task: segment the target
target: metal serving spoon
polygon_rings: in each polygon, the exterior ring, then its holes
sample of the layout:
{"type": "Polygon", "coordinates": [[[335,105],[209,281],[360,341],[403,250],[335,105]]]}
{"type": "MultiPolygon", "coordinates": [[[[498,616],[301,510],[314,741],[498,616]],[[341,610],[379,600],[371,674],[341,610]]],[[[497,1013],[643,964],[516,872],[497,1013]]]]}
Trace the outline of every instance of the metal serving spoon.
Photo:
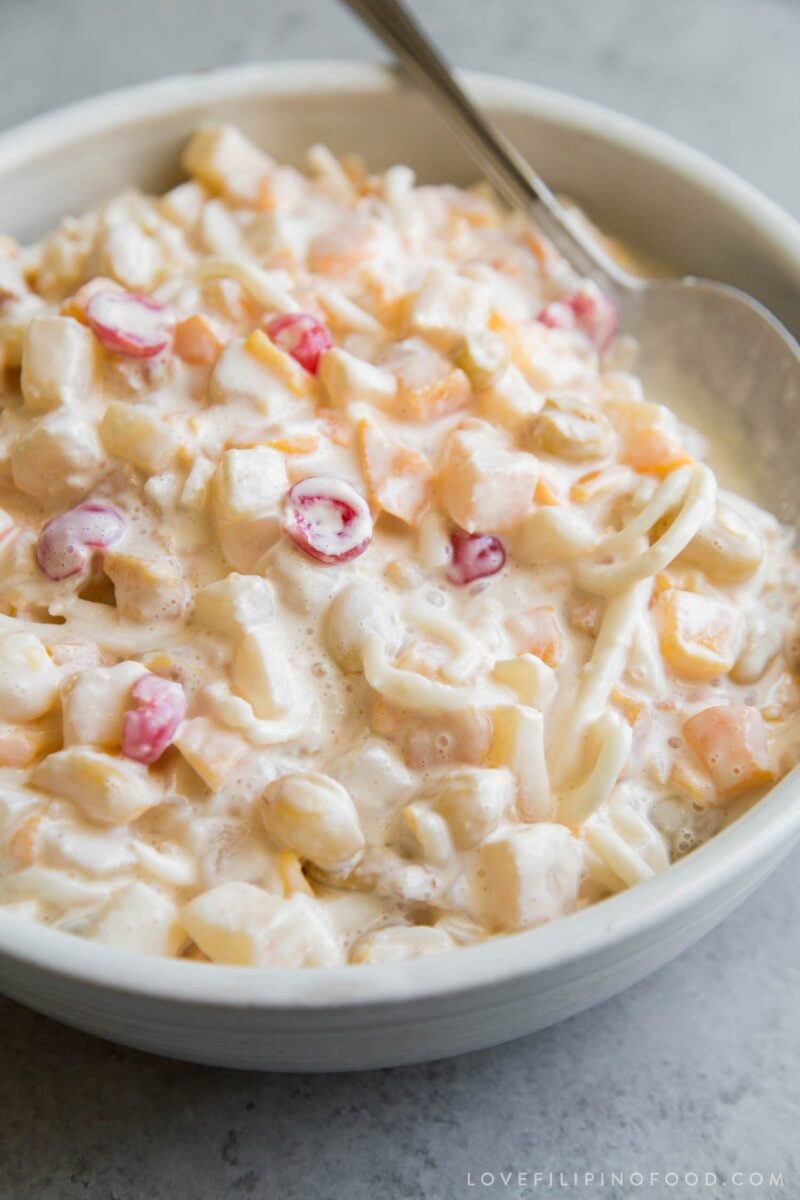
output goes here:
{"type": "Polygon", "coordinates": [[[636,368],[651,398],[661,400],[728,442],[728,449],[746,448],[757,483],[761,483],[775,511],[787,521],[798,517],[798,486],[793,472],[776,481],[771,450],[765,444],[765,425],[773,438],[792,426],[800,413],[800,348],[792,336],[764,306],[734,287],[698,278],[642,280],[620,268],[562,206],[509,140],[473,105],[454,78],[452,72],[400,0],[343,0],[393,52],[418,87],[434,102],[440,114],[497,190],[515,208],[528,212],[541,230],[580,274],[596,281],[618,306],[621,330],[637,339],[641,352],[636,368]],[[736,437],[725,436],[733,427],[736,437]]]}

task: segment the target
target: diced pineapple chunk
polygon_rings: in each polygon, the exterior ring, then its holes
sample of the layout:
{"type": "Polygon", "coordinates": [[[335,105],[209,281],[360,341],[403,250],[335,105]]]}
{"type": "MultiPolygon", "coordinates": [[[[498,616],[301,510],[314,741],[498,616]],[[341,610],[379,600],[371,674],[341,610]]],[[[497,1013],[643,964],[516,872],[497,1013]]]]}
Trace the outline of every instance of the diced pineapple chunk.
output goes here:
{"type": "Polygon", "coordinates": [[[691,456],[671,433],[664,429],[654,427],[645,429],[630,438],[621,456],[621,461],[639,472],[663,476],[693,461],[691,456]]]}
{"type": "Polygon", "coordinates": [[[250,703],[256,718],[267,720],[279,718],[290,710],[296,701],[297,691],[293,670],[275,632],[267,626],[259,625],[249,631],[240,641],[235,654],[232,671],[232,683],[235,691],[250,703]]]}
{"type": "Polygon", "coordinates": [[[71,801],[91,820],[104,824],[123,824],[136,819],[161,800],[161,791],[155,779],[142,764],[123,758],[119,758],[82,745],[69,747],[50,755],[35,767],[31,775],[32,784],[71,801]]]}
{"type": "Polygon", "coordinates": [[[428,505],[432,468],[424,455],[401,446],[377,426],[363,420],[358,424],[357,434],[362,466],[371,500],[386,512],[412,526],[416,525],[428,505]]]}
{"type": "Polygon", "coordinates": [[[293,390],[301,384],[308,391],[312,376],[300,381],[300,376],[292,373],[293,383],[289,383],[290,368],[281,360],[292,359],[273,346],[265,334],[262,340],[231,338],[216,359],[209,381],[209,396],[215,404],[228,404],[232,402],[245,402],[272,419],[282,418],[293,400],[293,390]],[[265,351],[264,342],[270,349],[265,351]]]}
{"type": "Polygon", "coordinates": [[[186,934],[180,922],[177,906],[172,900],[149,885],[136,881],[114,894],[97,919],[85,933],[89,938],[102,944],[127,951],[165,956],[178,955],[186,940],[186,934]]]}
{"type": "Polygon", "coordinates": [[[48,713],[57,699],[59,678],[57,669],[42,643],[32,634],[25,632],[11,632],[0,636],[0,718],[12,722],[23,722],[36,719],[48,713]]]}
{"type": "Polygon", "coordinates": [[[261,814],[267,832],[281,847],[293,851],[300,857],[323,869],[336,869],[344,866],[364,851],[365,842],[357,811],[349,794],[336,780],[324,774],[315,772],[291,772],[268,784],[261,801],[261,814]]]}
{"type": "Polygon", "coordinates": [[[448,771],[437,777],[415,797],[404,813],[406,824],[413,828],[419,810],[426,808],[440,817],[444,822],[453,846],[458,850],[466,850],[478,844],[495,829],[505,811],[515,802],[516,785],[512,774],[504,768],[475,768],[465,767],[448,771]]]}
{"type": "Polygon", "coordinates": [[[525,653],[512,658],[495,662],[492,673],[497,681],[512,688],[517,694],[523,705],[532,707],[544,712],[549,706],[555,695],[557,686],[555,672],[540,657],[525,653]]]}
{"type": "Polygon", "coordinates": [[[477,917],[496,930],[516,930],[541,924],[564,915],[575,908],[582,873],[583,857],[579,844],[563,825],[540,823],[486,843],[476,851],[472,877],[472,903],[477,917]]]}
{"type": "Polygon", "coordinates": [[[470,403],[473,393],[467,375],[459,368],[454,368],[447,358],[419,338],[412,338],[395,345],[382,365],[383,369],[392,372],[397,382],[397,398],[388,408],[398,416],[411,421],[427,422],[456,411],[470,403]]]}
{"type": "Polygon", "coordinates": [[[66,503],[81,498],[87,494],[100,476],[103,468],[103,452],[92,424],[66,412],[55,412],[29,428],[13,445],[10,455],[10,464],[13,481],[19,490],[47,504],[66,503]]]}
{"type": "Polygon", "coordinates": [[[280,967],[323,967],[340,965],[343,960],[343,954],[335,934],[324,914],[310,897],[297,894],[288,899],[273,895],[248,883],[231,881],[198,896],[184,907],[182,916],[186,929],[200,949],[214,962],[245,966],[280,967]]]}
{"type": "Polygon", "coordinates": [[[326,393],[327,401],[333,408],[342,408],[353,402],[365,402],[390,410],[397,394],[398,387],[396,378],[388,372],[342,349],[332,348],[323,353],[320,359],[318,376],[326,393]]]}
{"type": "Polygon", "coordinates": [[[118,748],[121,740],[124,713],[131,707],[131,690],[135,682],[148,672],[139,662],[127,661],[112,666],[89,669],[78,672],[69,682],[62,695],[64,745],[88,744],[104,748],[118,748]]]}
{"type": "Polygon", "coordinates": [[[244,635],[255,626],[267,624],[273,620],[275,611],[275,598],[273,586],[263,577],[232,572],[224,578],[195,592],[195,621],[227,634],[234,635],[244,635]]]}
{"type": "Polygon", "coordinates": [[[660,594],[656,608],[662,653],[667,660],[676,670],[692,679],[709,679],[729,672],[737,660],[742,634],[741,616],[732,606],[700,594],[673,588],[660,594]]]}
{"type": "Polygon", "coordinates": [[[516,532],[515,550],[524,563],[532,565],[549,562],[567,561],[582,557],[591,551],[596,541],[596,535],[591,526],[581,515],[568,506],[548,506],[537,508],[521,521],[516,532]]]}
{"type": "Polygon", "coordinates": [[[151,406],[130,404],[111,400],[100,424],[100,433],[106,447],[111,453],[150,474],[162,471],[170,464],[177,450],[178,440],[176,433],[164,416],[151,406]]]}
{"type": "Polygon", "coordinates": [[[481,422],[476,422],[468,427],[454,431],[447,440],[439,476],[439,488],[441,501],[449,516],[467,532],[502,532],[518,524],[532,509],[534,492],[539,474],[539,463],[532,454],[508,451],[489,426],[481,422]]]}
{"type": "Polygon", "coordinates": [[[168,554],[141,554],[129,553],[111,548],[104,554],[104,571],[113,582],[117,609],[123,619],[140,623],[180,618],[185,608],[187,596],[180,563],[176,557],[168,554]]]}
{"type": "Polygon", "coordinates": [[[61,740],[57,728],[35,728],[13,724],[1,723],[0,728],[0,766],[19,769],[28,767],[38,759],[58,748],[61,740]]]}
{"type": "Polygon", "coordinates": [[[404,962],[431,955],[449,953],[457,947],[455,941],[446,930],[429,926],[414,926],[392,925],[370,932],[359,939],[354,945],[350,954],[350,962],[356,964],[371,964],[404,962]]]}
{"type": "Polygon", "coordinates": [[[479,331],[485,329],[489,315],[489,292],[486,286],[477,281],[458,276],[452,269],[434,268],[427,275],[411,306],[409,314],[409,328],[445,352],[450,351],[466,331],[479,331]]]}
{"type": "Polygon", "coordinates": [[[281,528],[280,506],[289,484],[283,458],[277,450],[264,446],[247,449],[232,449],[225,452],[215,473],[212,485],[212,504],[215,529],[225,558],[239,571],[250,572],[279,537],[281,528]]]}
{"type": "Polygon", "coordinates": [[[535,709],[520,705],[504,705],[491,710],[492,736],[485,762],[489,767],[507,767],[515,776],[517,783],[517,807],[523,821],[542,821],[552,816],[554,809],[544,752],[544,730],[542,713],[535,709]]]}
{"type": "Polygon", "coordinates": [[[47,411],[63,405],[67,406],[86,400],[90,394],[94,380],[96,363],[96,342],[90,331],[74,319],[60,316],[40,316],[34,318],[28,326],[23,345],[21,385],[24,400],[28,408],[37,411],[47,411]]]}
{"type": "Polygon", "coordinates": [[[183,151],[182,163],[185,170],[212,190],[229,194],[233,191],[234,198],[238,198],[247,183],[255,194],[259,184],[269,172],[273,161],[235,127],[221,124],[206,124],[197,129],[183,151]]]}
{"type": "Polygon", "coordinates": [[[687,742],[699,756],[710,773],[719,799],[727,800],[753,788],[771,781],[774,775],[769,756],[763,719],[757,708],[744,705],[709,707],[685,722],[683,729],[687,742]]]}
{"type": "Polygon", "coordinates": [[[481,416],[494,425],[514,431],[542,408],[543,396],[534,390],[516,366],[511,365],[496,381],[480,389],[477,399],[481,416]]]}
{"type": "Polygon", "coordinates": [[[211,791],[219,789],[249,748],[248,743],[236,733],[222,728],[208,717],[196,717],[185,721],[179,729],[173,743],[211,791]]]}
{"type": "Polygon", "coordinates": [[[245,351],[270,371],[287,386],[292,395],[299,397],[308,395],[312,385],[310,374],[289,354],[280,349],[261,329],[257,329],[247,337],[243,345],[245,351]]]}

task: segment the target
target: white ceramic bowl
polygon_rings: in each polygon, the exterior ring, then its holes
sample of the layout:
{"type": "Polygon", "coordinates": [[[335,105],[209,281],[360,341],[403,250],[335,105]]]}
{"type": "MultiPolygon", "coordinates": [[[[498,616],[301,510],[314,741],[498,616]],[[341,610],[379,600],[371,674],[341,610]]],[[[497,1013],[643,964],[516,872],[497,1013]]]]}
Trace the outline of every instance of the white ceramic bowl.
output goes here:
{"type": "MultiPolygon", "coordinates": [[[[230,968],[124,954],[0,913],[0,986],[9,996],[69,1024],[136,1047],[211,1064],[277,1070],[338,1070],[390,1065],[450,1055],[511,1039],[568,1016],[612,995],[662,965],[715,925],[771,872],[800,835],[800,786],[796,775],[786,779],[740,821],[660,877],[553,925],[418,963],[299,972],[230,968]]],[[[321,139],[339,150],[358,149],[375,168],[408,161],[427,179],[465,181],[474,176],[467,160],[420,99],[377,67],[320,63],[251,67],[158,82],[85,102],[0,136],[0,228],[24,239],[130,183],[161,189],[176,179],[179,148],[196,123],[213,117],[236,123],[280,158],[297,162],[306,146],[321,139]]],[[[690,272],[714,276],[750,290],[798,333],[800,329],[800,231],[789,218],[761,195],[701,155],[629,119],[532,86],[470,75],[469,87],[551,184],[577,198],[601,223],[690,272]]],[[[800,454],[800,426],[785,431],[783,469],[791,471],[800,454]]]]}

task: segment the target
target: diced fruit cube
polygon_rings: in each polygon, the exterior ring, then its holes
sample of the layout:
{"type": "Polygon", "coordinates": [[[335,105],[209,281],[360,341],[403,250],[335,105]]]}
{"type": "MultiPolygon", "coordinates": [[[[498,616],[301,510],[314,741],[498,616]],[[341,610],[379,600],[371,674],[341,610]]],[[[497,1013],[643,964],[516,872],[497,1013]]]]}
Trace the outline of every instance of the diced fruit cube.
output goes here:
{"type": "Polygon", "coordinates": [[[0,719],[12,722],[24,722],[36,719],[48,713],[57,699],[59,678],[57,668],[39,639],[29,632],[10,632],[0,636],[0,719]]]}
{"type": "Polygon", "coordinates": [[[472,879],[472,901],[476,915],[496,930],[517,930],[549,922],[575,909],[584,859],[579,845],[564,825],[541,823],[525,829],[516,830],[482,846],[476,851],[472,879]]]}
{"type": "Polygon", "coordinates": [[[262,446],[248,449],[232,449],[225,452],[215,473],[212,485],[212,505],[215,529],[225,558],[239,571],[251,572],[279,536],[281,529],[281,504],[289,484],[283,458],[275,449],[262,446]]]}
{"type": "Polygon", "coordinates": [[[739,582],[753,574],[762,561],[764,553],[764,541],[757,529],[738,511],[729,504],[719,501],[713,512],[683,552],[680,558],[700,567],[712,579],[723,584],[739,582]]]}
{"type": "Polygon", "coordinates": [[[381,367],[394,375],[397,385],[396,399],[389,405],[382,405],[400,417],[415,422],[429,422],[466,406],[472,399],[472,389],[466,374],[459,368],[454,368],[447,358],[419,338],[413,338],[395,345],[381,367]]]}
{"type": "Polygon", "coordinates": [[[151,406],[131,404],[113,400],[109,403],[100,425],[100,433],[107,450],[147,473],[156,473],[164,470],[175,456],[178,444],[176,433],[162,414],[151,406]]]}
{"type": "Polygon", "coordinates": [[[520,705],[504,705],[491,710],[492,733],[490,746],[485,758],[485,765],[492,767],[507,767],[517,780],[517,807],[523,821],[541,821],[553,816],[554,806],[545,759],[543,717],[540,711],[520,705]]]}
{"type": "Polygon", "coordinates": [[[273,161],[237,129],[231,126],[218,124],[208,124],[202,126],[195,132],[183,151],[182,163],[185,170],[215,192],[227,192],[233,184],[240,191],[245,180],[251,181],[254,187],[269,173],[273,161]]]}
{"type": "Polygon", "coordinates": [[[275,598],[273,586],[263,577],[232,572],[224,578],[195,592],[195,618],[197,622],[230,635],[240,635],[248,632],[253,626],[267,624],[273,620],[275,609],[275,598]]]}
{"type": "Polygon", "coordinates": [[[566,506],[548,506],[537,508],[521,521],[516,531],[515,550],[524,563],[532,565],[549,562],[566,561],[582,557],[590,553],[596,541],[596,535],[592,527],[581,514],[566,506]]]}
{"type": "Polygon", "coordinates": [[[189,764],[212,791],[218,790],[249,748],[248,743],[236,733],[224,729],[207,717],[195,717],[184,722],[174,740],[174,744],[189,764]]]}
{"type": "Polygon", "coordinates": [[[352,402],[363,401],[389,411],[393,407],[398,388],[397,380],[392,374],[342,349],[333,348],[326,351],[320,359],[318,375],[326,394],[327,402],[335,408],[343,408],[352,402]]]}
{"type": "Polygon", "coordinates": [[[130,704],[131,689],[138,680],[147,673],[145,667],[135,661],[125,661],[115,665],[82,670],[71,678],[62,693],[63,733],[65,746],[86,744],[108,749],[117,749],[121,742],[124,715],[130,704]]]}
{"type": "Polygon", "coordinates": [[[503,815],[514,803],[516,786],[513,775],[504,768],[464,768],[444,772],[436,778],[415,797],[414,804],[426,804],[442,817],[446,824],[456,850],[466,850],[478,844],[495,829],[503,815]]]}
{"type": "Polygon", "coordinates": [[[446,353],[463,337],[465,330],[477,332],[486,328],[489,315],[489,292],[486,286],[474,280],[458,276],[452,269],[437,268],[428,273],[410,308],[409,327],[415,333],[425,338],[446,353]]]}
{"type": "Polygon", "coordinates": [[[365,843],[356,808],[346,790],[330,776],[314,772],[294,772],[282,776],[267,786],[261,801],[261,814],[267,833],[283,848],[294,851],[300,858],[311,862],[323,869],[333,869],[344,866],[363,852],[365,843]]]}
{"type": "Polygon", "coordinates": [[[742,637],[742,623],[740,615],[732,606],[704,595],[673,588],[661,593],[658,599],[656,609],[662,652],[669,663],[679,672],[694,680],[710,679],[729,672],[737,659],[742,637]]]}
{"type": "Polygon", "coordinates": [[[200,949],[214,962],[245,966],[278,967],[338,966],[344,959],[334,932],[316,902],[304,895],[296,894],[289,899],[273,895],[248,883],[230,881],[198,896],[183,907],[182,918],[188,932],[200,949]]]}
{"type": "Polygon", "coordinates": [[[175,327],[173,345],[175,354],[185,362],[202,365],[209,365],[215,362],[224,346],[227,339],[224,331],[220,325],[205,314],[195,313],[181,320],[175,327]]]}
{"type": "Polygon", "coordinates": [[[428,505],[432,468],[427,458],[418,452],[403,447],[377,426],[363,419],[358,425],[357,434],[362,466],[371,499],[383,510],[410,525],[415,525],[428,505]]]}
{"type": "Polygon", "coordinates": [[[544,712],[554,698],[557,686],[554,670],[545,664],[542,659],[532,654],[520,654],[513,658],[497,661],[494,665],[492,673],[495,679],[513,689],[523,705],[532,707],[544,712]]]}
{"type": "Polygon", "coordinates": [[[445,509],[454,522],[468,532],[491,530],[501,532],[518,524],[532,509],[534,492],[539,474],[539,464],[533,455],[508,450],[487,424],[475,422],[468,427],[456,430],[447,439],[439,475],[440,498],[445,509]]]}
{"type": "Polygon", "coordinates": [[[89,938],[102,944],[127,951],[165,956],[177,956],[186,941],[186,934],[180,922],[177,906],[173,901],[153,887],[137,881],[116,892],[86,933],[89,938]]]}
{"type": "Polygon", "coordinates": [[[27,430],[13,445],[10,456],[10,465],[14,483],[20,490],[47,504],[71,502],[85,495],[96,482],[103,468],[103,454],[93,426],[88,422],[62,412],[55,412],[27,430]]]}
{"type": "MultiPolygon", "coordinates": [[[[252,357],[271,372],[276,378],[284,383],[294,396],[306,396],[309,392],[309,374],[317,373],[307,371],[297,359],[269,337],[262,329],[256,329],[244,342],[243,349],[252,357]]],[[[276,319],[283,320],[283,316],[276,319]]]]}
{"type": "Polygon", "coordinates": [[[31,784],[71,801],[90,819],[102,824],[124,824],[136,819],[162,799],[159,786],[144,766],[126,759],[121,759],[83,745],[75,745],[50,755],[35,767],[31,775],[31,784]]]}
{"type": "Polygon", "coordinates": [[[33,319],[28,326],[23,345],[21,387],[26,406],[34,411],[43,411],[76,404],[87,399],[94,383],[96,364],[96,347],[92,335],[83,325],[69,317],[53,316],[40,316],[33,319]]]}
{"type": "Polygon", "coordinates": [[[650,427],[629,438],[621,456],[621,461],[637,471],[663,476],[693,461],[691,456],[669,432],[657,427],[650,427]]]}
{"type": "Polygon", "coordinates": [[[720,800],[727,800],[753,788],[771,781],[774,775],[769,756],[763,720],[758,708],[742,705],[709,707],[685,722],[683,729],[687,741],[708,769],[720,800]]]}
{"type": "Polygon", "coordinates": [[[246,633],[237,647],[232,670],[232,681],[235,691],[250,703],[256,717],[266,720],[278,718],[286,713],[293,705],[296,695],[295,675],[275,632],[267,626],[257,626],[246,633]]]}
{"type": "Polygon", "coordinates": [[[187,594],[180,563],[176,557],[168,554],[139,555],[111,549],[105,554],[104,570],[113,583],[117,608],[122,618],[139,623],[178,619],[186,608],[187,594]]]}

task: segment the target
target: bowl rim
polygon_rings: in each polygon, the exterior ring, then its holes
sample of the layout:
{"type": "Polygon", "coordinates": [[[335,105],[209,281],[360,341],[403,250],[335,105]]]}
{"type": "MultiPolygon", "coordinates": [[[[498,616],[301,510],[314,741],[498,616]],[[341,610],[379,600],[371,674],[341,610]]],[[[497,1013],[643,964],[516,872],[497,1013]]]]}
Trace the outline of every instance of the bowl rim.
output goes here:
{"type": "MultiPolygon", "coordinates": [[[[795,770],[741,817],[692,854],[646,882],[549,925],[496,938],[452,953],[406,963],[309,969],[273,969],[216,965],[116,950],[0,912],[0,956],[55,979],[154,1001],[170,1001],[202,1008],[258,1009],[265,1012],[375,1010],[405,1002],[448,1000],[448,1006],[477,1004],[481,992],[538,974],[560,971],[584,958],[605,955],[620,943],[662,931],[684,914],[686,921],[714,893],[735,892],[738,877],[753,887],[800,835],[800,770],[795,770]]],[[[310,60],[271,64],[254,64],[168,77],[109,92],[59,108],[0,133],[0,176],[32,163],[59,144],[80,142],[125,127],[221,101],[261,94],[315,94],[335,89],[353,96],[405,88],[391,68],[354,61],[310,60]]],[[[753,186],[700,152],[640,121],[591,102],[525,82],[466,71],[461,76],[478,99],[489,108],[546,118],[636,153],[682,175],[759,227],[760,234],[784,254],[800,284],[800,224],[753,186]]]]}

